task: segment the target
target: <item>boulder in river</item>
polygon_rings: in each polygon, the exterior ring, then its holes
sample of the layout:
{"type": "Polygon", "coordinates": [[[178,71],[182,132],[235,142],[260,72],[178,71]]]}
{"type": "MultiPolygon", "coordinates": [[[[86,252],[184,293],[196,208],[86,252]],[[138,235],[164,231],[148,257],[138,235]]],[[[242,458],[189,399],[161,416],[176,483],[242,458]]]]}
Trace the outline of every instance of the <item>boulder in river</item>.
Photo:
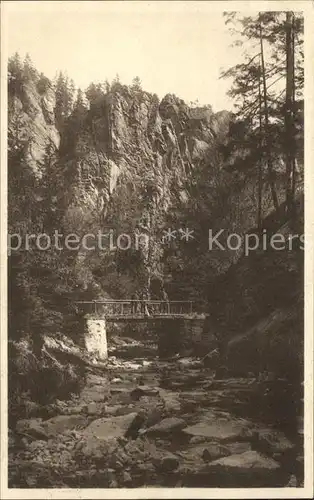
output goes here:
{"type": "Polygon", "coordinates": [[[208,469],[209,475],[229,474],[235,485],[244,486],[247,481],[252,486],[266,486],[276,484],[276,480],[280,467],[280,466],[277,462],[270,458],[262,455],[255,451],[250,450],[240,454],[230,455],[214,461],[208,464],[208,469]],[[249,477],[247,480],[243,478],[247,475],[249,477]]]}
{"type": "Polygon", "coordinates": [[[137,386],[137,387],[131,391],[131,397],[137,400],[138,399],[143,396],[154,396],[159,394],[159,390],[158,388],[145,385],[137,386]]]}
{"type": "Polygon", "coordinates": [[[105,465],[108,454],[112,454],[114,452],[118,445],[117,439],[113,439],[109,441],[102,440],[92,434],[87,436],[81,436],[81,440],[77,444],[75,448],[75,452],[77,456],[80,460],[85,459],[95,461],[102,461],[105,465]]]}
{"type": "Polygon", "coordinates": [[[189,461],[197,460],[201,459],[205,462],[208,462],[230,455],[228,448],[218,443],[213,442],[211,443],[205,443],[192,446],[188,448],[182,453],[185,459],[189,461]]]}
{"type": "Polygon", "coordinates": [[[106,418],[102,418],[95,420],[85,429],[84,434],[86,436],[93,436],[99,439],[108,440],[116,438],[123,437],[131,430],[134,423],[139,422],[139,418],[138,413],[133,412],[128,414],[115,417],[106,418]]]}
{"type": "Polygon", "coordinates": [[[173,454],[168,452],[164,452],[162,456],[157,458],[154,458],[153,462],[156,469],[157,470],[164,473],[168,473],[174,471],[178,468],[180,464],[179,460],[177,456],[173,454]]]}
{"type": "Polygon", "coordinates": [[[292,450],[295,446],[282,432],[270,429],[262,429],[258,431],[258,441],[260,445],[262,452],[262,448],[269,453],[284,453],[289,450],[292,450]]]}
{"type": "Polygon", "coordinates": [[[284,474],[281,473],[280,465],[271,458],[262,455],[255,451],[247,451],[241,454],[237,454],[226,456],[208,463],[201,468],[196,469],[192,466],[189,470],[185,470],[182,486],[191,487],[229,487],[233,488],[242,487],[261,487],[282,486],[286,484],[284,474]]]}
{"type": "Polygon", "coordinates": [[[171,418],[166,418],[162,420],[157,424],[151,427],[146,430],[146,434],[151,435],[159,435],[168,434],[174,431],[183,430],[186,425],[185,421],[182,419],[174,417],[169,417],[171,418]]]}
{"type": "Polygon", "coordinates": [[[181,401],[179,393],[174,392],[163,389],[159,389],[159,394],[163,403],[164,407],[164,411],[168,414],[172,415],[181,411],[181,401]]]}
{"type": "Polygon", "coordinates": [[[231,455],[236,454],[240,454],[251,450],[251,443],[248,441],[239,441],[241,442],[237,442],[225,443],[225,447],[229,450],[229,454],[231,455]]]}
{"type": "Polygon", "coordinates": [[[43,426],[49,437],[50,436],[56,436],[65,432],[66,431],[84,427],[87,423],[86,416],[74,414],[76,415],[59,415],[48,420],[43,423],[43,426]]]}
{"type": "Polygon", "coordinates": [[[233,418],[229,415],[224,416],[208,413],[197,423],[184,429],[185,433],[191,436],[203,436],[207,438],[219,441],[233,441],[245,438],[249,438],[252,434],[249,422],[242,420],[233,418]]]}
{"type": "Polygon", "coordinates": [[[36,439],[48,439],[48,435],[46,430],[42,424],[42,418],[35,418],[33,419],[22,419],[18,420],[16,426],[16,430],[18,433],[27,435],[29,437],[36,439]]]}
{"type": "Polygon", "coordinates": [[[86,403],[93,402],[102,402],[108,399],[109,395],[109,387],[103,386],[98,384],[96,385],[87,385],[83,390],[80,395],[82,401],[85,401],[86,403]]]}
{"type": "Polygon", "coordinates": [[[47,447],[47,441],[43,440],[36,440],[34,441],[28,445],[28,450],[32,452],[39,451],[37,450],[43,449],[47,447]]]}

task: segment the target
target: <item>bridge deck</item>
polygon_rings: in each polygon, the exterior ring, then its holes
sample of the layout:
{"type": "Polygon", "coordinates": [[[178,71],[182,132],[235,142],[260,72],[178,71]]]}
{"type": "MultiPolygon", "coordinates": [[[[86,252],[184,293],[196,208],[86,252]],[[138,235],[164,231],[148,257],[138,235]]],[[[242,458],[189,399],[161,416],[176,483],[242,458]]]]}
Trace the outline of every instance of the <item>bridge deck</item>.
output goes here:
{"type": "Polygon", "coordinates": [[[193,314],[167,314],[163,315],[159,314],[143,315],[105,315],[97,314],[98,318],[103,316],[106,320],[111,321],[120,321],[124,322],[135,321],[141,321],[162,320],[162,319],[173,320],[181,318],[184,319],[199,319],[204,317],[204,315],[195,313],[193,314]]]}
{"type": "Polygon", "coordinates": [[[126,300],[104,301],[98,301],[80,301],[76,303],[80,310],[88,314],[93,314],[110,320],[129,321],[145,321],[155,319],[188,318],[203,317],[194,310],[192,301],[167,301],[145,300],[126,300]]]}

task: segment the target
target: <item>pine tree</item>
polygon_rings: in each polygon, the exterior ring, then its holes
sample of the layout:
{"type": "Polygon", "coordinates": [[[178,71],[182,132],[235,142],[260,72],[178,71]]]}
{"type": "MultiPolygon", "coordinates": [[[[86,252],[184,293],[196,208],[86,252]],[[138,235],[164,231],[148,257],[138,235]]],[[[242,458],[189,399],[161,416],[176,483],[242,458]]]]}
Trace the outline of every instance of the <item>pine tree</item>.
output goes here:
{"type": "Polygon", "coordinates": [[[277,211],[279,206],[278,201],[275,185],[275,177],[272,158],[271,151],[271,139],[269,121],[268,94],[267,96],[266,69],[264,54],[264,48],[263,33],[262,20],[259,15],[258,26],[259,31],[260,51],[260,67],[262,79],[262,92],[264,108],[264,123],[265,137],[266,151],[268,174],[270,188],[271,190],[272,198],[275,210],[277,211]]]}
{"type": "Polygon", "coordinates": [[[87,109],[84,101],[84,95],[81,89],[79,87],[78,89],[76,99],[74,106],[74,112],[79,112],[84,111],[87,109]]]}
{"type": "Polygon", "coordinates": [[[74,97],[74,92],[73,87],[69,81],[68,77],[61,72],[60,71],[56,79],[55,88],[56,100],[55,111],[56,121],[59,127],[64,125],[65,121],[70,114],[72,110],[74,97]]]}
{"type": "Polygon", "coordinates": [[[132,81],[131,89],[134,91],[138,91],[142,90],[142,84],[141,80],[137,75],[132,81]]]}
{"type": "MultiPolygon", "coordinates": [[[[245,63],[237,65],[225,72],[222,77],[233,77],[233,85],[229,94],[236,99],[238,104],[237,118],[244,121],[254,134],[262,134],[258,147],[262,149],[260,157],[264,157],[267,168],[267,180],[271,190],[274,208],[278,209],[279,203],[275,185],[275,174],[274,163],[280,159],[286,158],[286,199],[293,198],[294,186],[294,162],[293,146],[296,142],[294,138],[296,134],[293,123],[296,119],[293,115],[292,107],[297,107],[294,103],[296,93],[302,94],[303,77],[302,62],[303,57],[302,50],[302,20],[299,16],[296,23],[293,14],[279,12],[262,12],[253,17],[239,17],[236,13],[226,14],[226,24],[232,23],[241,29],[233,29],[233,33],[240,33],[241,41],[235,43],[245,47],[245,43],[249,40],[249,45],[245,53],[245,63]],[[299,48],[297,58],[293,49],[295,42],[299,48]],[[297,29],[293,30],[295,24],[297,29]]],[[[263,183],[263,172],[259,172],[257,181],[263,183]]],[[[260,213],[261,200],[258,198],[258,213],[260,213]]],[[[258,197],[263,187],[258,186],[258,197]]],[[[259,143],[253,140],[252,145],[259,143]]],[[[257,165],[260,170],[261,161],[257,165]]]]}
{"type": "Polygon", "coordinates": [[[112,82],[111,87],[111,91],[120,90],[122,86],[120,81],[120,77],[118,73],[117,73],[115,77],[112,82]]]}
{"type": "Polygon", "coordinates": [[[104,93],[104,92],[103,88],[101,84],[97,84],[91,83],[88,87],[85,93],[86,97],[90,103],[91,104],[98,100],[99,98],[103,97],[104,93]]]}
{"type": "Polygon", "coordinates": [[[110,84],[108,80],[105,80],[104,85],[105,92],[108,93],[110,92],[110,84]]]}
{"type": "Polygon", "coordinates": [[[8,91],[13,95],[19,94],[22,88],[23,78],[23,66],[19,54],[16,52],[13,56],[9,58],[8,63],[8,91]]]}
{"type": "Polygon", "coordinates": [[[9,76],[20,77],[22,76],[23,65],[22,64],[21,59],[17,51],[13,56],[9,58],[8,63],[8,68],[9,76]]]}
{"type": "Polygon", "coordinates": [[[73,109],[75,101],[76,89],[75,83],[73,79],[70,79],[69,83],[68,84],[69,103],[69,115],[73,109]]]}
{"type": "Polygon", "coordinates": [[[38,72],[34,66],[34,65],[29,54],[27,52],[23,65],[23,77],[24,81],[31,81],[31,80],[35,81],[37,80],[39,76],[38,72]]]}

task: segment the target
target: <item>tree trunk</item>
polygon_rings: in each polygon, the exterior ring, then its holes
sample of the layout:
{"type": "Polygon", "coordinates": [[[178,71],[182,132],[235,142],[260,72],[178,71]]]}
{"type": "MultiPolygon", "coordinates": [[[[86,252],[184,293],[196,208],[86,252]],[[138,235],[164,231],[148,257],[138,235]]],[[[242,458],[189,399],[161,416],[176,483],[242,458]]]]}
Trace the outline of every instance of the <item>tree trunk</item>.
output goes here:
{"type": "Polygon", "coordinates": [[[296,182],[296,134],[295,125],[296,114],[295,103],[295,25],[294,14],[292,14],[292,131],[293,138],[292,145],[292,181],[291,194],[292,204],[294,205],[295,194],[296,182]]]}
{"type": "Polygon", "coordinates": [[[294,71],[293,52],[292,12],[287,12],[286,15],[286,95],[285,118],[285,132],[286,138],[285,142],[286,154],[286,200],[287,212],[291,213],[292,205],[292,183],[293,159],[293,151],[294,147],[293,142],[294,141],[292,109],[293,99],[293,75],[294,71]]]}
{"type": "Polygon", "coordinates": [[[263,93],[264,108],[265,130],[266,148],[267,162],[268,176],[271,192],[274,207],[277,212],[278,208],[278,200],[276,191],[275,186],[274,177],[274,173],[271,155],[270,141],[269,124],[268,102],[267,97],[267,89],[265,71],[264,50],[263,43],[262,30],[262,26],[260,22],[259,27],[260,42],[261,62],[262,75],[263,93]]]}
{"type": "Polygon", "coordinates": [[[261,231],[262,217],[262,180],[263,182],[262,175],[262,168],[263,164],[262,155],[263,151],[262,136],[262,100],[260,74],[259,77],[259,82],[258,86],[259,98],[259,126],[260,156],[258,166],[258,201],[257,222],[257,226],[259,231],[261,231]]]}

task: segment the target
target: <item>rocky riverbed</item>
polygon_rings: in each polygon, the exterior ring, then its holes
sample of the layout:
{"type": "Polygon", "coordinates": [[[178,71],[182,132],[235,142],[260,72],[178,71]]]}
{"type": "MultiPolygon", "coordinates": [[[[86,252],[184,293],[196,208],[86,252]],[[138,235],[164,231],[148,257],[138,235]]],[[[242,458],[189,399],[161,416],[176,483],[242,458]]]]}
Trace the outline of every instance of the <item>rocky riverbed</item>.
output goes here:
{"type": "MultiPolygon", "coordinates": [[[[268,401],[264,383],[253,378],[234,378],[227,376],[221,380],[197,358],[178,358],[161,360],[155,355],[128,359],[126,344],[112,352],[108,362],[89,367],[85,386],[78,396],[72,395],[68,401],[58,401],[43,408],[35,407],[28,419],[19,419],[9,433],[9,486],[22,488],[76,487],[103,488],[156,486],[175,487],[264,487],[301,486],[303,479],[303,456],[302,431],[283,432],[282,427],[256,410],[265,406],[268,401]],[[122,348],[125,357],[119,357],[122,348]]],[[[133,356],[136,351],[136,343],[129,343],[133,356]]]]}

